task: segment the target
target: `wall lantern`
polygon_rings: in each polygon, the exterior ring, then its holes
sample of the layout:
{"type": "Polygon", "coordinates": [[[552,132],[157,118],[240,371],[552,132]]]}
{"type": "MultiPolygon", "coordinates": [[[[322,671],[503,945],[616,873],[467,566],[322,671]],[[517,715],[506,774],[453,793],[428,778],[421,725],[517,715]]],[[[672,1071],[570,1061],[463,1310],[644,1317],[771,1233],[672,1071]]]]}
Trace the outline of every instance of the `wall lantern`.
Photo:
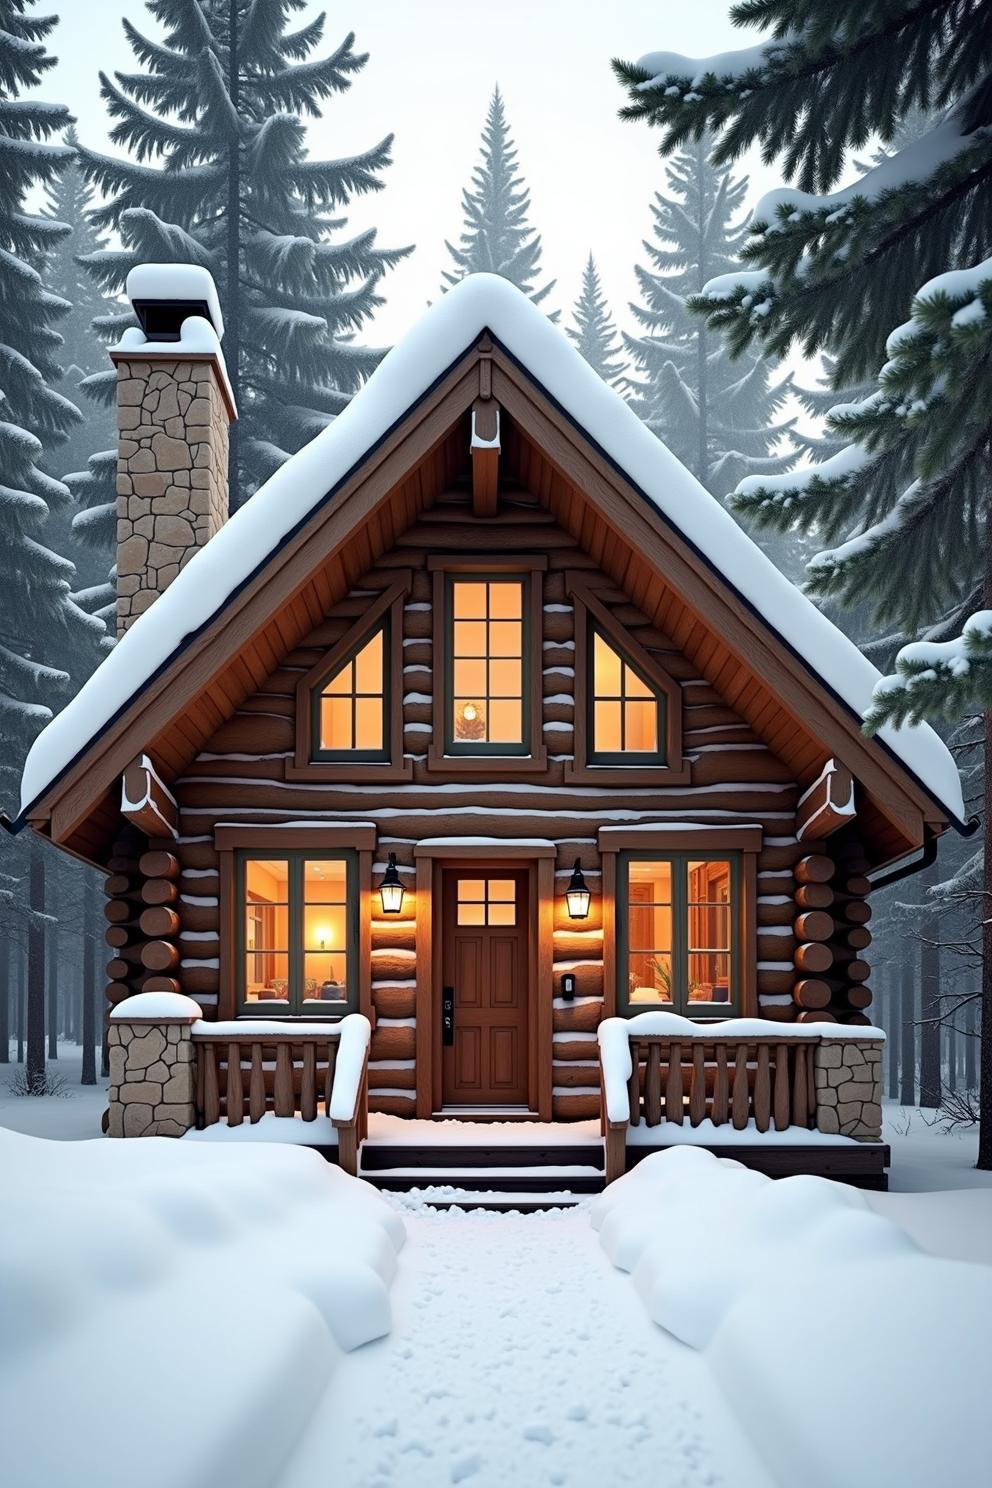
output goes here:
{"type": "Polygon", "coordinates": [[[389,852],[387,868],[381,883],[379,891],[381,899],[382,911],[386,914],[397,914],[401,911],[405,892],[397,871],[395,853],[389,852]]]}
{"type": "Polygon", "coordinates": [[[571,879],[566,890],[566,897],[569,916],[573,919],[585,919],[588,915],[590,906],[591,894],[587,886],[580,867],[580,859],[576,858],[571,879]]]}

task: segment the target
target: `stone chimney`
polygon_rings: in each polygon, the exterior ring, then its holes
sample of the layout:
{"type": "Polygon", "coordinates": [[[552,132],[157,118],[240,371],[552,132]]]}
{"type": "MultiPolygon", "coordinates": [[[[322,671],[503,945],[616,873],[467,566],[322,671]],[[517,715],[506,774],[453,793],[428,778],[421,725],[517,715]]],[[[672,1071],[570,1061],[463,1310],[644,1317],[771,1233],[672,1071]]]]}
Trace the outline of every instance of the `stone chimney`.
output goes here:
{"type": "Polygon", "coordinates": [[[128,274],[127,292],[142,329],[130,328],[110,354],[117,369],[118,470],[117,481],[117,636],[154,602],[194,554],[219,530],[229,515],[228,468],[229,424],[237,415],[220,344],[224,324],[211,274],[199,266],[150,264],[137,267],[128,274]]]}

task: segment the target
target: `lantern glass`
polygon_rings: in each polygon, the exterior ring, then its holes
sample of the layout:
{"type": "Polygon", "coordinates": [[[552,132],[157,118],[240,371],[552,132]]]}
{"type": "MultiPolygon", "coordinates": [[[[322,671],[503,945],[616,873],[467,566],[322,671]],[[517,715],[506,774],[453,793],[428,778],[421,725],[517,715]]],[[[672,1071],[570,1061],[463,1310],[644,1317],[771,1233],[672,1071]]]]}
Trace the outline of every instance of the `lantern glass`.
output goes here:
{"type": "Polygon", "coordinates": [[[591,896],[588,888],[584,886],[580,888],[569,888],[566,892],[566,898],[570,919],[583,919],[587,917],[589,912],[591,896]]]}
{"type": "Polygon", "coordinates": [[[405,892],[397,871],[395,855],[390,852],[386,871],[379,890],[383,913],[394,914],[401,912],[405,892]]]}

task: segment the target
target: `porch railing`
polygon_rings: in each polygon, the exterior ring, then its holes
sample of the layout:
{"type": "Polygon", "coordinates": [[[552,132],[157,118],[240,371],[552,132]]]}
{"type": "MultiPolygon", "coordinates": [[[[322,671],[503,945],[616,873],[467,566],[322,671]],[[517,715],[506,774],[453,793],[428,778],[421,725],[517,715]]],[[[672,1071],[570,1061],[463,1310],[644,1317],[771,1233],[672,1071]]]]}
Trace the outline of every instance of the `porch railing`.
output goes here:
{"type": "Polygon", "coordinates": [[[200,1128],[224,1121],[230,1126],[258,1122],[266,1113],[313,1122],[323,1109],[336,1131],[339,1164],[348,1173],[357,1174],[358,1148],[367,1135],[369,1021],[361,1014],[350,1014],[337,1023],[281,1024],[272,1019],[195,1024],[192,1035],[196,1059],[196,1122],[200,1128]]]}
{"type": "Polygon", "coordinates": [[[600,1027],[601,1093],[601,1121],[606,1147],[606,1182],[625,1172],[628,1127],[690,1124],[697,1128],[704,1120],[742,1132],[752,1123],[758,1133],[814,1126],[817,1107],[814,1060],[817,1036],[778,1038],[772,1030],[758,1035],[729,1023],[724,1033],[718,1024],[696,1032],[674,1035],[626,1032],[625,1020],[613,1019],[600,1027]]]}

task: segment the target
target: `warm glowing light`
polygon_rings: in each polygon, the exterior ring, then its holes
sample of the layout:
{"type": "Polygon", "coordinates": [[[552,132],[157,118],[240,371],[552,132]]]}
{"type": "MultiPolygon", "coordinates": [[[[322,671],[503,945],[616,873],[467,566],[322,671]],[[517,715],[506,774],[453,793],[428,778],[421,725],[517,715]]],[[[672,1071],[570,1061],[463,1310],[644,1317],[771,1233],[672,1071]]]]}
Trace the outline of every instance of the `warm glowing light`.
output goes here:
{"type": "Polygon", "coordinates": [[[474,721],[478,715],[477,710],[474,704],[469,703],[464,706],[462,712],[462,716],[468,721],[474,721]]]}
{"type": "Polygon", "coordinates": [[[390,853],[386,870],[379,890],[383,914],[397,914],[401,912],[404,898],[404,889],[399,877],[396,865],[396,858],[394,853],[390,853]]]}
{"type": "Polygon", "coordinates": [[[590,906],[591,896],[580,867],[580,860],[576,858],[571,879],[566,890],[566,898],[570,919],[585,919],[588,915],[590,906]]]}

